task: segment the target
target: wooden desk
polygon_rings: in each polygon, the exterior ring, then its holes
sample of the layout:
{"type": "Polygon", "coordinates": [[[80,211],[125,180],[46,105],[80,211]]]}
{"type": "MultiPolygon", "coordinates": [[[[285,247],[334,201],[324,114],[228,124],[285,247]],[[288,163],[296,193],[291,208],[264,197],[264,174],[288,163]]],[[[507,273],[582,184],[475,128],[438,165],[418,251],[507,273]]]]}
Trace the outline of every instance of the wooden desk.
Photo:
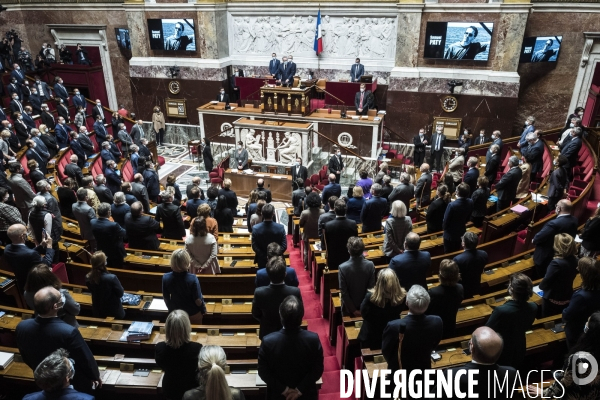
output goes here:
{"type": "Polygon", "coordinates": [[[264,173],[256,174],[249,174],[234,172],[230,169],[225,170],[225,178],[229,178],[232,182],[232,190],[236,191],[239,194],[248,195],[253,189],[257,188],[256,183],[259,178],[265,179],[265,187],[271,190],[273,200],[287,202],[291,202],[292,186],[292,178],[288,175],[284,175],[264,173]]]}
{"type": "Polygon", "coordinates": [[[304,88],[296,87],[292,88],[273,86],[264,86],[260,88],[261,107],[262,113],[282,113],[290,115],[296,114],[297,115],[305,116],[311,113],[310,102],[311,96],[314,92],[313,86],[304,88]]]}

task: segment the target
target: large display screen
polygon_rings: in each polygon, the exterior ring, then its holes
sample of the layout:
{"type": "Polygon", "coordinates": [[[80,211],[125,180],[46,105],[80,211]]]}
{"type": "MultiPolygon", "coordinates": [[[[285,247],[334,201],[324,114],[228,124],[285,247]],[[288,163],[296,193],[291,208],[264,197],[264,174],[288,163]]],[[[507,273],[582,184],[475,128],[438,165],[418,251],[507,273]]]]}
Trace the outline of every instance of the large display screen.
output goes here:
{"type": "Polygon", "coordinates": [[[493,29],[493,23],[487,22],[428,22],[427,24],[424,51],[424,58],[462,60],[488,61],[491,40],[493,29]]]}
{"type": "Polygon", "coordinates": [[[147,19],[150,41],[150,48],[153,50],[178,51],[187,51],[196,52],[194,19],[147,19]]]}
{"type": "Polygon", "coordinates": [[[131,49],[131,45],[129,33],[129,30],[125,28],[115,28],[115,33],[117,41],[119,47],[125,49],[131,49]]]}
{"type": "Polygon", "coordinates": [[[562,36],[542,36],[540,37],[529,37],[524,39],[520,56],[520,63],[539,62],[556,62],[558,57],[562,41],[562,36]]]}

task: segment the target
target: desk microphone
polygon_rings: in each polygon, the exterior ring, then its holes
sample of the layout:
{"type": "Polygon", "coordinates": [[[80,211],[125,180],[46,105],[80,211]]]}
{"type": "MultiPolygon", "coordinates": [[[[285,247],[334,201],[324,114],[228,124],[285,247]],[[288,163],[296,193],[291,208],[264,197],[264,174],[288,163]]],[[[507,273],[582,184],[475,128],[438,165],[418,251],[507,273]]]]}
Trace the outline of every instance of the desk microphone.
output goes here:
{"type": "Polygon", "coordinates": [[[75,246],[83,250],[91,257],[93,255],[88,250],[81,246],[80,245],[68,242],[63,242],[64,247],[67,249],[68,252],[69,247],[74,246],[75,246]]]}

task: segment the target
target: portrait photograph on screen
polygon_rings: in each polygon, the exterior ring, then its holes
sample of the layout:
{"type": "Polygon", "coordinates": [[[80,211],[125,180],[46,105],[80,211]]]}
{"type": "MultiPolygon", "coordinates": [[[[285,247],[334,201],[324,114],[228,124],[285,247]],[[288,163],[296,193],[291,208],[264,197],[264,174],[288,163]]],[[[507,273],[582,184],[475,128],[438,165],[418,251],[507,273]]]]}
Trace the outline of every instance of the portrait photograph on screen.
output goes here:
{"type": "Polygon", "coordinates": [[[530,37],[524,39],[520,59],[520,63],[539,62],[555,62],[557,61],[562,41],[562,36],[544,36],[540,37],[530,37]]]}
{"type": "Polygon", "coordinates": [[[131,49],[131,45],[129,33],[129,30],[125,28],[115,28],[115,33],[117,41],[119,47],[125,49],[131,49]]]}
{"type": "Polygon", "coordinates": [[[150,41],[150,48],[153,50],[179,51],[185,51],[196,52],[194,19],[178,18],[180,19],[147,19],[150,41]]]}
{"type": "Polygon", "coordinates": [[[493,23],[487,22],[429,22],[426,29],[426,33],[424,53],[424,58],[430,58],[460,60],[488,61],[490,45],[493,28],[493,23]]]}

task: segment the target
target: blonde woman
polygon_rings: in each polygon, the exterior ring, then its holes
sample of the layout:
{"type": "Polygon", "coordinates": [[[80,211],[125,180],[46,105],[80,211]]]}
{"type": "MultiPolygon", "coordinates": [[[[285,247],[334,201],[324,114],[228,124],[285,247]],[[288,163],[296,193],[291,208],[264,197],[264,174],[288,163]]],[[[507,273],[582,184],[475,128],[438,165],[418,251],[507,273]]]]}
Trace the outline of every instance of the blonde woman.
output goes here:
{"type": "Polygon", "coordinates": [[[379,171],[375,177],[373,183],[377,183],[383,185],[383,180],[384,176],[388,175],[388,165],[386,162],[382,162],[379,166],[379,171]]]}
{"type": "Polygon", "coordinates": [[[361,222],[361,212],[366,201],[364,197],[364,192],[362,187],[357,185],[352,188],[352,197],[348,199],[347,203],[346,218],[350,219],[354,221],[358,224],[362,223],[361,222]]]}
{"type": "Polygon", "coordinates": [[[412,220],[407,214],[407,210],[405,205],[401,200],[397,200],[392,203],[391,212],[391,217],[388,218],[385,223],[385,232],[383,250],[386,256],[390,259],[404,251],[404,241],[408,233],[412,231],[412,220]]]}
{"type": "Polygon", "coordinates": [[[569,303],[573,293],[573,282],[577,274],[577,269],[578,261],[576,257],[576,246],[572,236],[564,233],[561,233],[554,236],[553,251],[554,249],[554,257],[548,266],[546,273],[540,285],[540,289],[543,290],[542,317],[546,317],[561,314],[563,310],[569,303]]]}
{"type": "Polygon", "coordinates": [[[168,399],[181,399],[186,391],[187,391],[197,386],[197,371],[198,355],[202,347],[200,343],[190,340],[191,334],[191,326],[188,314],[182,310],[175,310],[169,314],[166,320],[165,327],[165,332],[166,340],[157,344],[155,350],[155,359],[158,366],[164,371],[163,384],[163,394],[168,399]]]}
{"type": "Polygon", "coordinates": [[[198,358],[198,387],[186,391],[183,396],[183,400],[245,400],[244,394],[238,389],[229,387],[226,379],[225,372],[227,365],[226,355],[224,351],[220,346],[210,345],[201,348],[198,358]]]}
{"type": "Polygon", "coordinates": [[[363,324],[357,339],[361,342],[361,348],[380,349],[382,346],[382,340],[383,332],[388,322],[398,319],[402,310],[406,296],[406,291],[401,287],[397,276],[393,270],[386,268],[379,272],[374,288],[368,291],[361,305],[361,314],[363,318],[363,324]]]}
{"type": "Polygon", "coordinates": [[[200,216],[194,219],[190,227],[190,233],[185,240],[185,248],[191,257],[191,272],[195,274],[220,274],[221,272],[217,257],[218,252],[216,239],[212,234],[208,232],[206,219],[200,216]]]}
{"type": "Polygon", "coordinates": [[[414,165],[406,165],[406,169],[405,172],[409,175],[410,179],[410,184],[412,184],[414,185],[417,180],[416,178],[415,167],[414,165]]]}
{"type": "Polygon", "coordinates": [[[201,324],[202,320],[202,315],[206,313],[206,308],[197,276],[188,272],[191,260],[190,256],[185,249],[177,249],[172,254],[170,261],[172,271],[163,275],[162,286],[163,297],[169,311],[180,309],[186,311],[194,324],[201,324]]]}
{"type": "Polygon", "coordinates": [[[16,153],[9,147],[9,143],[8,141],[11,135],[9,131],[8,130],[4,130],[0,132],[0,150],[2,153],[4,158],[3,163],[6,164],[8,163],[11,157],[15,157],[16,153]]]}
{"type": "Polygon", "coordinates": [[[164,116],[162,112],[158,106],[154,107],[154,112],[152,116],[152,123],[156,136],[156,141],[157,145],[163,145],[164,143],[165,124],[165,120],[164,116]]]}
{"type": "Polygon", "coordinates": [[[522,172],[522,176],[517,188],[516,198],[520,199],[525,197],[529,194],[529,190],[531,177],[531,172],[532,170],[530,162],[526,154],[525,156],[522,156],[522,162],[519,166],[522,172]]]}

